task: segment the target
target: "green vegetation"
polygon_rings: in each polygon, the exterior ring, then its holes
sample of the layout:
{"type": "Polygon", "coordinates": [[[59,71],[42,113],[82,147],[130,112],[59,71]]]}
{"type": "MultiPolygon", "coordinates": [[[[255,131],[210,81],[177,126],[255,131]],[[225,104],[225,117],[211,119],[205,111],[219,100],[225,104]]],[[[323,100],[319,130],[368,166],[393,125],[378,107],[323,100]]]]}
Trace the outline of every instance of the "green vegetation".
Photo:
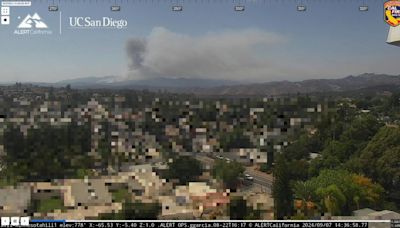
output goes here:
{"type": "MultiPolygon", "coordinates": [[[[400,169],[399,162],[399,146],[400,132],[398,128],[392,127],[383,127],[372,137],[365,137],[365,141],[359,144],[359,147],[353,155],[349,157],[347,161],[345,160],[339,163],[336,167],[342,167],[353,172],[361,173],[370,178],[384,187],[386,194],[382,201],[384,205],[387,201],[400,203],[400,195],[398,189],[400,189],[399,178],[400,169]]],[[[400,208],[395,208],[391,207],[391,209],[397,210],[400,208]]]]}
{"type": "Polygon", "coordinates": [[[86,154],[90,151],[91,145],[91,134],[89,125],[84,125],[80,126],[71,124],[63,127],[53,127],[45,124],[37,129],[32,128],[28,130],[27,136],[24,136],[18,128],[8,127],[4,134],[4,147],[7,153],[4,159],[7,168],[3,172],[7,173],[9,177],[13,177],[23,181],[40,181],[54,179],[60,179],[81,176],[86,173],[88,169],[92,168],[94,164],[93,160],[86,154]]]}
{"type": "Polygon", "coordinates": [[[270,174],[272,173],[273,167],[273,166],[267,163],[264,163],[260,165],[260,171],[270,174]]]}
{"type": "Polygon", "coordinates": [[[238,177],[242,175],[245,169],[241,164],[235,161],[231,162],[227,162],[223,160],[216,160],[214,164],[213,171],[213,173],[214,177],[215,177],[223,182],[226,188],[232,189],[236,189],[238,185],[238,177]]]}
{"type": "Polygon", "coordinates": [[[192,181],[196,181],[198,177],[202,174],[202,165],[199,161],[194,158],[186,156],[180,156],[175,158],[174,158],[172,163],[169,166],[169,177],[173,179],[178,179],[180,184],[182,185],[186,185],[187,183],[192,181]]]}
{"type": "Polygon", "coordinates": [[[112,192],[112,197],[115,202],[123,202],[124,200],[128,200],[130,195],[131,195],[128,190],[127,188],[120,188],[116,190],[117,191],[112,192]]]}
{"type": "Polygon", "coordinates": [[[252,145],[248,137],[244,135],[243,131],[244,130],[239,128],[235,128],[233,132],[228,132],[220,135],[219,141],[221,148],[225,151],[229,151],[234,148],[248,148],[252,147],[252,145]]]}
{"type": "MultiPolygon", "coordinates": [[[[298,168],[293,168],[297,173],[290,173],[288,177],[295,200],[296,208],[301,210],[303,214],[311,216],[314,210],[329,212],[334,215],[350,215],[353,210],[367,207],[379,210],[385,209],[396,210],[400,209],[396,204],[400,204],[400,151],[400,130],[397,125],[389,124],[385,126],[379,119],[382,114],[389,115],[390,119],[396,119],[396,112],[400,111],[399,106],[398,93],[388,98],[374,98],[370,101],[360,99],[355,102],[361,104],[372,111],[366,114],[356,112],[345,103],[338,107],[337,112],[331,113],[322,119],[316,126],[316,133],[311,135],[304,133],[284,150],[283,156],[288,164],[294,164],[299,161],[307,161],[309,152],[320,153],[319,157],[312,159],[309,165],[297,163],[298,168]]],[[[279,173],[275,173],[275,178],[279,179],[279,173]]],[[[290,216],[290,211],[285,213],[290,216]]],[[[279,199],[277,205],[279,209],[279,199]]],[[[276,165],[280,164],[277,160],[276,165]]]]}
{"type": "MultiPolygon", "coordinates": [[[[164,160],[173,158],[168,171],[162,174],[167,178],[177,179],[181,185],[197,180],[203,170],[200,162],[190,157],[176,157],[176,150],[190,151],[197,150],[193,144],[198,135],[195,128],[206,128],[206,133],[201,133],[213,151],[227,151],[237,148],[255,148],[268,153],[268,163],[261,166],[261,171],[274,173],[273,193],[277,218],[308,218],[316,210],[328,212],[334,215],[349,215],[355,209],[366,207],[379,210],[383,209],[400,210],[400,127],[400,93],[389,94],[357,95],[344,99],[345,93],[330,95],[299,95],[268,98],[255,97],[249,98],[228,97],[220,98],[185,96],[175,94],[142,92],[125,90],[111,91],[96,91],[96,95],[90,90],[75,91],[66,87],[67,93],[60,93],[58,89],[44,89],[45,93],[36,95],[26,113],[49,100],[60,102],[61,108],[51,112],[63,113],[72,112],[73,120],[71,124],[57,124],[63,126],[41,123],[34,127],[10,121],[10,118],[21,115],[25,118],[31,118],[18,111],[12,112],[7,110],[19,110],[12,96],[0,100],[2,116],[6,117],[0,136],[0,145],[4,145],[4,152],[1,156],[0,186],[13,185],[23,181],[45,181],[53,179],[78,178],[95,175],[92,171],[107,172],[106,168],[110,166],[118,171],[123,162],[142,163],[146,148],[150,144],[160,151],[164,160]],[[97,119],[99,139],[92,138],[93,124],[90,117],[80,115],[81,110],[74,114],[74,109],[89,108],[84,104],[94,97],[104,107],[109,118],[97,119]],[[110,143],[116,138],[127,143],[116,148],[126,150],[112,153],[115,147],[110,143]],[[177,133],[166,134],[166,125],[179,126],[177,133]],[[124,113],[123,124],[114,118],[116,113],[124,113]],[[272,137],[261,137],[266,131],[278,133],[272,137]],[[99,156],[89,156],[88,151],[97,149],[99,156]],[[300,119],[301,123],[293,125],[292,118],[300,119]],[[116,101],[115,96],[124,97],[125,101],[116,101]],[[121,135],[112,135],[113,131],[123,131],[121,135]],[[297,214],[295,209],[303,211],[304,215],[297,214]],[[310,153],[317,154],[317,158],[311,158],[310,153]],[[278,144],[282,150],[275,149],[278,144]],[[126,114],[124,108],[130,109],[126,114]]],[[[129,202],[125,188],[113,193],[114,200],[124,202],[124,212],[104,216],[112,218],[122,218],[157,217],[159,206],[129,202]]],[[[212,174],[228,188],[236,189],[244,169],[239,163],[216,160],[212,174]]],[[[232,206],[232,218],[255,218],[258,214],[248,210],[242,199],[234,199],[236,206],[232,206]]],[[[57,202],[50,201],[38,206],[38,210],[47,210],[57,206],[57,202]]]]}
{"type": "Polygon", "coordinates": [[[261,219],[261,211],[259,210],[254,210],[252,206],[247,204],[246,200],[239,196],[234,196],[230,198],[229,211],[229,213],[230,219],[239,220],[244,220],[242,219],[250,220],[254,220],[261,219]]]}
{"type": "Polygon", "coordinates": [[[372,139],[362,151],[358,160],[362,171],[368,176],[380,183],[384,187],[388,194],[389,199],[394,200],[400,204],[400,165],[400,128],[396,127],[383,127],[372,139]]]}
{"type": "Polygon", "coordinates": [[[18,172],[14,172],[10,169],[7,169],[0,171],[1,178],[0,179],[0,189],[1,187],[10,186],[17,186],[15,185],[21,181],[24,178],[20,176],[16,176],[16,174],[14,174],[18,172]]]}
{"type": "Polygon", "coordinates": [[[57,209],[64,210],[65,208],[64,209],[63,199],[56,197],[58,198],[54,198],[35,200],[33,202],[33,211],[43,213],[51,212],[57,209]]]}
{"type": "Polygon", "coordinates": [[[382,97],[374,97],[372,102],[362,99],[353,101],[366,109],[370,109],[370,113],[362,113],[358,112],[344,101],[338,99],[335,112],[328,113],[315,124],[316,133],[303,132],[286,147],[281,155],[275,156],[274,176],[275,176],[274,194],[276,205],[277,217],[290,216],[294,218],[306,218],[314,215],[315,210],[328,212],[334,215],[350,215],[353,210],[368,207],[378,210],[387,209],[396,211],[400,209],[396,204],[400,206],[400,130],[396,124],[388,124],[384,126],[382,115],[387,115],[385,121],[397,119],[400,105],[397,93],[388,98],[382,97]],[[303,214],[295,214],[288,206],[291,197],[295,198],[294,202],[295,206],[303,214]],[[310,160],[309,153],[318,153],[319,157],[310,160]],[[291,190],[284,193],[286,188],[291,190]]]}
{"type": "Polygon", "coordinates": [[[299,181],[294,183],[294,194],[295,198],[302,201],[302,210],[310,209],[308,210],[318,209],[322,211],[331,213],[333,215],[350,215],[353,210],[368,207],[376,208],[380,205],[383,192],[383,188],[378,184],[372,182],[371,179],[355,174],[353,174],[345,170],[322,170],[320,175],[303,182],[299,181]],[[314,205],[312,208],[307,208],[303,207],[308,203],[314,205]]]}
{"type": "Polygon", "coordinates": [[[94,176],[94,172],[90,169],[89,169],[79,168],[81,169],[77,169],[76,172],[75,177],[79,179],[84,179],[85,177],[89,177],[94,176]]]}
{"type": "Polygon", "coordinates": [[[279,154],[276,159],[276,163],[273,171],[274,175],[274,182],[272,192],[272,194],[275,200],[275,214],[276,218],[281,219],[287,217],[292,214],[293,203],[291,186],[290,185],[291,180],[290,171],[289,172],[290,167],[287,162],[283,155],[279,154]]]}
{"type": "Polygon", "coordinates": [[[104,214],[100,215],[99,219],[102,220],[135,220],[133,219],[142,220],[152,220],[157,219],[158,216],[161,211],[161,207],[159,203],[150,203],[132,202],[128,201],[123,204],[123,208],[120,212],[114,213],[104,214]]]}

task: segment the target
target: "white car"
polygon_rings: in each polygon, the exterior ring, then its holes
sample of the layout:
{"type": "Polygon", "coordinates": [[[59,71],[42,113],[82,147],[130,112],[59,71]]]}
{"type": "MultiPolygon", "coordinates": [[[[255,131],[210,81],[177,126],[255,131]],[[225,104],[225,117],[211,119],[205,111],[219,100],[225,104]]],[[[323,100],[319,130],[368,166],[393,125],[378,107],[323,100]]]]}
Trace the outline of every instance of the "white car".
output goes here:
{"type": "Polygon", "coordinates": [[[246,180],[253,181],[254,180],[254,176],[253,178],[252,176],[248,174],[244,174],[246,180]]]}

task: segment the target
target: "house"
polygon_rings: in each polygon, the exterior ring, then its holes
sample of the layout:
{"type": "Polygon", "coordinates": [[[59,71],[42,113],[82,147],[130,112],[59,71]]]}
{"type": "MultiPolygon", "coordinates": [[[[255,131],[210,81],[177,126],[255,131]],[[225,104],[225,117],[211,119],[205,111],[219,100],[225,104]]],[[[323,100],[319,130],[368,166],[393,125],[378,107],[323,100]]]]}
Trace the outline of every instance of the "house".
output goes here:
{"type": "Polygon", "coordinates": [[[20,215],[25,215],[27,209],[31,201],[31,189],[29,185],[20,185],[16,187],[13,186],[0,189],[0,214],[1,216],[20,215]]]}
{"type": "Polygon", "coordinates": [[[160,196],[159,201],[161,202],[162,206],[161,218],[165,219],[178,218],[199,218],[203,216],[207,211],[210,212],[214,209],[220,208],[226,206],[229,202],[229,193],[225,192],[219,192],[209,186],[204,182],[191,182],[187,185],[183,186],[177,186],[174,192],[174,195],[166,196],[160,196]]]}
{"type": "Polygon", "coordinates": [[[112,196],[107,187],[105,180],[101,179],[66,179],[63,184],[68,187],[68,191],[64,194],[70,194],[71,201],[69,206],[75,206],[73,207],[82,206],[89,206],[100,205],[111,204],[112,200],[112,196]]]}
{"type": "Polygon", "coordinates": [[[163,194],[168,187],[152,170],[151,165],[140,165],[138,166],[131,166],[128,168],[132,171],[118,173],[118,175],[104,176],[98,178],[72,179],[61,180],[55,184],[51,183],[35,183],[34,186],[35,197],[51,197],[60,193],[64,201],[65,210],[55,210],[50,212],[45,215],[46,218],[62,219],[96,219],[100,214],[116,212],[122,210],[122,202],[115,202],[113,196],[113,191],[123,188],[127,188],[127,192],[131,196],[133,201],[149,202],[153,202],[158,199],[159,194],[163,194]]]}
{"type": "Polygon", "coordinates": [[[387,220],[396,219],[400,219],[400,215],[399,213],[388,210],[382,210],[384,211],[379,211],[373,212],[369,214],[368,213],[368,217],[371,219],[378,220],[387,220]]]}
{"type": "Polygon", "coordinates": [[[262,164],[267,163],[267,153],[259,150],[260,149],[254,148],[241,148],[234,150],[234,152],[240,159],[238,160],[244,163],[255,164],[262,164]]]}
{"type": "Polygon", "coordinates": [[[161,179],[153,170],[153,169],[152,165],[148,164],[144,165],[140,165],[134,166],[131,167],[132,172],[128,174],[122,174],[125,175],[133,176],[135,180],[137,180],[140,185],[144,187],[144,190],[143,197],[148,199],[152,199],[156,198],[160,195],[166,194],[171,191],[172,185],[169,184],[165,179],[161,179]]]}
{"type": "MultiPolygon", "coordinates": [[[[363,208],[365,209],[361,209],[354,211],[353,212],[353,216],[333,216],[328,218],[328,219],[337,220],[383,220],[400,219],[400,215],[399,213],[387,210],[380,211],[376,211],[372,209],[368,208],[363,208]]],[[[383,228],[390,227],[390,223],[386,222],[376,222],[372,223],[369,223],[368,226],[374,228],[383,228]]],[[[324,217],[320,219],[327,219],[324,217]]]]}
{"type": "Polygon", "coordinates": [[[73,206],[72,201],[71,194],[68,194],[68,187],[64,186],[59,183],[53,182],[34,182],[30,184],[32,192],[32,200],[43,200],[53,198],[61,198],[66,206],[73,206]]]}
{"type": "Polygon", "coordinates": [[[371,213],[376,212],[375,210],[368,208],[364,208],[362,209],[361,209],[353,211],[353,215],[357,217],[365,217],[367,216],[371,213]]]}
{"type": "Polygon", "coordinates": [[[186,197],[178,196],[160,196],[159,199],[162,208],[161,211],[160,219],[190,219],[194,218],[194,210],[192,207],[192,202],[188,199],[186,197]]]}
{"type": "Polygon", "coordinates": [[[261,192],[252,192],[244,195],[244,199],[245,198],[247,202],[247,206],[249,206],[254,210],[260,210],[261,212],[261,219],[269,220],[273,220],[274,218],[274,200],[271,196],[270,194],[266,194],[261,192]]]}

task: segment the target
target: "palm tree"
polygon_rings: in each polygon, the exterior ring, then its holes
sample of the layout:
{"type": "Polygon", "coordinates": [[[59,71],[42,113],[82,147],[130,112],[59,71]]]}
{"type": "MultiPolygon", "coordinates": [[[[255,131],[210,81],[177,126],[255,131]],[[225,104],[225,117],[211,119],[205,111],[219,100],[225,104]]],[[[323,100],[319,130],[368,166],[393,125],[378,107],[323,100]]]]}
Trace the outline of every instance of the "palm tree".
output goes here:
{"type": "Polygon", "coordinates": [[[353,201],[356,203],[357,209],[357,210],[360,209],[360,196],[357,195],[353,197],[353,201]]]}
{"type": "Polygon", "coordinates": [[[301,207],[305,212],[306,215],[308,211],[307,209],[312,209],[313,205],[315,205],[314,203],[317,199],[317,197],[315,193],[316,187],[313,183],[314,182],[307,181],[305,182],[299,181],[294,184],[294,195],[296,199],[301,200],[301,207]]]}
{"type": "Polygon", "coordinates": [[[333,215],[337,214],[342,206],[346,203],[346,198],[342,192],[337,186],[333,184],[325,188],[321,188],[317,189],[317,193],[322,199],[322,203],[330,214],[333,215]]]}

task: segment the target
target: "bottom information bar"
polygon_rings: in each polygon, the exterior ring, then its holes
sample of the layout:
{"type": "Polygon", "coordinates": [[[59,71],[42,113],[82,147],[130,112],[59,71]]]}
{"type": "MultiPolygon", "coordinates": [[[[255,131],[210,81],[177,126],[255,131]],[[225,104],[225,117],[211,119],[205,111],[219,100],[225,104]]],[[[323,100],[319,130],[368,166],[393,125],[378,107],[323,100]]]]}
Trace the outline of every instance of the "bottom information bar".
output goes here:
{"type": "Polygon", "coordinates": [[[172,227],[185,228],[209,228],[213,227],[218,228],[259,228],[263,227],[270,228],[357,228],[380,227],[386,227],[390,228],[393,223],[389,220],[369,221],[345,221],[329,220],[319,221],[315,220],[309,221],[305,220],[285,221],[242,221],[238,220],[232,221],[227,220],[225,221],[167,221],[152,221],[142,220],[116,221],[112,220],[100,221],[88,221],[54,220],[33,220],[29,223],[31,227],[83,227],[106,228],[159,228],[168,228],[172,227]]]}

